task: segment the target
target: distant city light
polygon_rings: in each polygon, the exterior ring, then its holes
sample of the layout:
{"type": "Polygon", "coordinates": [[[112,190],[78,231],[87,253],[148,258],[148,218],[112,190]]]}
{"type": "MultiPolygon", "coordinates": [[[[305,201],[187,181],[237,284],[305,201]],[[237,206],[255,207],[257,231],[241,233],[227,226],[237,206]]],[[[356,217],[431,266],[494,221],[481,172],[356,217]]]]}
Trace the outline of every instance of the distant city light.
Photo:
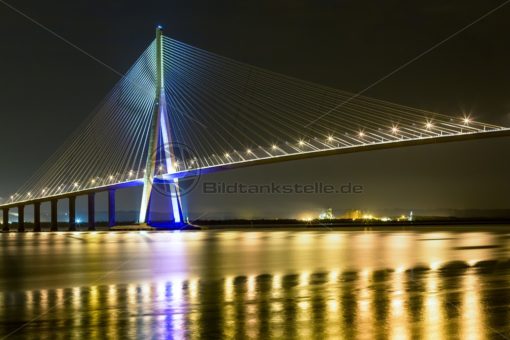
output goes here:
{"type": "Polygon", "coordinates": [[[306,215],[302,217],[301,220],[307,222],[309,222],[313,220],[312,216],[306,215]]]}
{"type": "Polygon", "coordinates": [[[426,129],[429,130],[431,129],[433,125],[432,124],[431,122],[427,122],[426,125],[426,129]]]}
{"type": "Polygon", "coordinates": [[[362,131],[361,130],[358,134],[359,137],[363,137],[364,136],[364,132],[362,131]]]}
{"type": "Polygon", "coordinates": [[[398,127],[397,126],[393,126],[391,130],[393,134],[396,134],[398,131],[398,127]]]}
{"type": "Polygon", "coordinates": [[[109,177],[109,180],[113,180],[113,176],[111,174],[109,177]]]}
{"type": "Polygon", "coordinates": [[[251,149],[247,149],[246,153],[249,154],[253,153],[252,152],[252,150],[251,149]]]}
{"type": "Polygon", "coordinates": [[[331,142],[335,139],[331,136],[328,136],[327,138],[328,142],[331,142]]]}
{"type": "Polygon", "coordinates": [[[224,157],[225,156],[227,158],[231,157],[230,156],[229,153],[225,153],[224,157]]]}
{"type": "Polygon", "coordinates": [[[72,185],[75,187],[78,187],[79,184],[76,182],[72,185]]]}
{"type": "Polygon", "coordinates": [[[277,149],[277,145],[273,144],[272,147],[273,150],[277,149]]]}
{"type": "Polygon", "coordinates": [[[471,122],[471,120],[469,116],[465,116],[463,120],[464,124],[467,125],[471,122]]]}
{"type": "Polygon", "coordinates": [[[304,141],[303,140],[299,140],[298,144],[301,146],[305,145],[304,144],[304,141]]]}
{"type": "Polygon", "coordinates": [[[30,191],[29,193],[28,191],[27,196],[31,197],[32,195],[30,191]]]}
{"type": "Polygon", "coordinates": [[[91,182],[93,184],[95,184],[96,180],[95,182],[95,179],[92,179],[91,182]]]}

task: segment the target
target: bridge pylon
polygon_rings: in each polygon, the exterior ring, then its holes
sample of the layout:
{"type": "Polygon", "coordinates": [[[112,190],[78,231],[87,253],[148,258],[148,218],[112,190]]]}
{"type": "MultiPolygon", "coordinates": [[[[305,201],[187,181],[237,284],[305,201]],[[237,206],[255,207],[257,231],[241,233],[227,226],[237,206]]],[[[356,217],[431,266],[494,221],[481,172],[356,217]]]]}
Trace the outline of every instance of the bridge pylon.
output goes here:
{"type": "MultiPolygon", "coordinates": [[[[151,224],[150,217],[151,198],[153,197],[153,187],[159,150],[164,150],[162,162],[165,166],[167,173],[171,174],[175,172],[175,157],[172,142],[169,118],[167,114],[167,106],[164,81],[164,55],[162,27],[158,26],[156,29],[156,89],[155,104],[151,120],[149,136],[146,166],[144,174],[144,180],[139,219],[139,224],[151,224]]],[[[173,217],[173,224],[179,225],[184,223],[178,179],[173,179],[170,183],[164,184],[169,186],[170,199],[171,209],[173,217]]]]}

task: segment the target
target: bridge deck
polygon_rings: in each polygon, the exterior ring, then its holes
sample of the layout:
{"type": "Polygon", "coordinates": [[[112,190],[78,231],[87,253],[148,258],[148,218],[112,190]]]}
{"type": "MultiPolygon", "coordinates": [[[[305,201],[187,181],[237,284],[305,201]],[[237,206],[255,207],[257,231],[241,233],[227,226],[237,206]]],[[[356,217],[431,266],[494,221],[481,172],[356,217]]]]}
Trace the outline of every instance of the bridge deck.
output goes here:
{"type": "MultiPolygon", "coordinates": [[[[288,161],[310,158],[334,155],[369,151],[421,145],[444,143],[469,140],[502,137],[510,137],[510,128],[502,128],[502,129],[477,132],[409,139],[404,139],[396,141],[389,141],[365,144],[324,150],[308,151],[292,154],[262,158],[240,162],[229,163],[177,172],[173,174],[169,174],[156,177],[156,180],[162,181],[172,180],[175,178],[182,178],[232,169],[288,161]]],[[[129,187],[143,185],[143,179],[135,179],[133,180],[64,193],[56,195],[0,204],[0,209],[13,208],[22,205],[29,205],[38,202],[46,202],[57,199],[63,199],[72,196],[79,196],[88,194],[129,187]]]]}

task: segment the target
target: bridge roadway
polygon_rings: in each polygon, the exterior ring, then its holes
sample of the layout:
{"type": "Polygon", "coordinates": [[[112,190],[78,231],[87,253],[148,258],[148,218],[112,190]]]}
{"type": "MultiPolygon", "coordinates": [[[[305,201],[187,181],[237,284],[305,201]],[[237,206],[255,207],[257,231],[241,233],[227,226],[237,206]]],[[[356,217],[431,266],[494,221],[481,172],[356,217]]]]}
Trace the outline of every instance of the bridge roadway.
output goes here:
{"type": "MultiPolygon", "coordinates": [[[[443,143],[476,139],[510,137],[510,127],[501,129],[459,134],[409,139],[396,140],[374,143],[370,143],[327,150],[306,151],[294,154],[261,158],[240,162],[230,163],[173,173],[156,177],[156,181],[163,182],[179,178],[185,178],[198,173],[203,174],[250,166],[309,158],[368,151],[420,145],[443,143]]],[[[69,199],[69,230],[76,230],[76,207],[75,203],[78,196],[88,196],[88,230],[95,230],[95,194],[101,192],[108,192],[108,226],[115,226],[115,196],[116,190],[124,188],[143,185],[143,179],[134,179],[134,180],[64,193],[56,195],[15,202],[8,202],[0,205],[2,211],[3,231],[9,231],[9,209],[17,209],[18,215],[17,231],[25,231],[24,211],[26,206],[34,205],[34,231],[41,231],[40,209],[41,203],[50,202],[51,206],[51,213],[50,230],[54,231],[58,229],[57,218],[58,200],[69,199]]]]}

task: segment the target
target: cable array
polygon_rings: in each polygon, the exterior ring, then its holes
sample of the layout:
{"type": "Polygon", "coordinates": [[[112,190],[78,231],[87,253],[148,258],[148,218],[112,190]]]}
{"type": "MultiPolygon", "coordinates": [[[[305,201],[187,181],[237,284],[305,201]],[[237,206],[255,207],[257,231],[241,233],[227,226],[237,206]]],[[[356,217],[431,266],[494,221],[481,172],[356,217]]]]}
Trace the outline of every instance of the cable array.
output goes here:
{"type": "Polygon", "coordinates": [[[128,181],[142,177],[147,155],[147,144],[151,115],[154,109],[155,91],[155,43],[152,43],[84,122],[19,190],[10,196],[8,202],[23,201],[52,196],[128,181]]]}
{"type": "MultiPolygon", "coordinates": [[[[172,146],[176,161],[172,171],[179,172],[278,157],[374,144],[474,133],[503,129],[498,126],[476,122],[471,116],[455,117],[395,104],[323,86],[283,75],[208,52],[164,36],[163,43],[164,85],[172,146]],[[182,152],[182,145],[192,152],[182,152]]],[[[154,41],[145,51],[82,125],[6,203],[25,201],[137,180],[144,176],[151,119],[156,103],[156,45],[154,41]]],[[[156,176],[170,171],[162,162],[156,165],[156,176]]]]}
{"type": "Polygon", "coordinates": [[[174,141],[184,144],[193,149],[196,156],[191,159],[180,159],[178,171],[216,166],[304,153],[413,139],[429,138],[501,129],[497,126],[475,122],[470,116],[454,117],[395,104],[330,88],[290,77],[240,62],[205,51],[165,36],[165,86],[174,141]]]}

